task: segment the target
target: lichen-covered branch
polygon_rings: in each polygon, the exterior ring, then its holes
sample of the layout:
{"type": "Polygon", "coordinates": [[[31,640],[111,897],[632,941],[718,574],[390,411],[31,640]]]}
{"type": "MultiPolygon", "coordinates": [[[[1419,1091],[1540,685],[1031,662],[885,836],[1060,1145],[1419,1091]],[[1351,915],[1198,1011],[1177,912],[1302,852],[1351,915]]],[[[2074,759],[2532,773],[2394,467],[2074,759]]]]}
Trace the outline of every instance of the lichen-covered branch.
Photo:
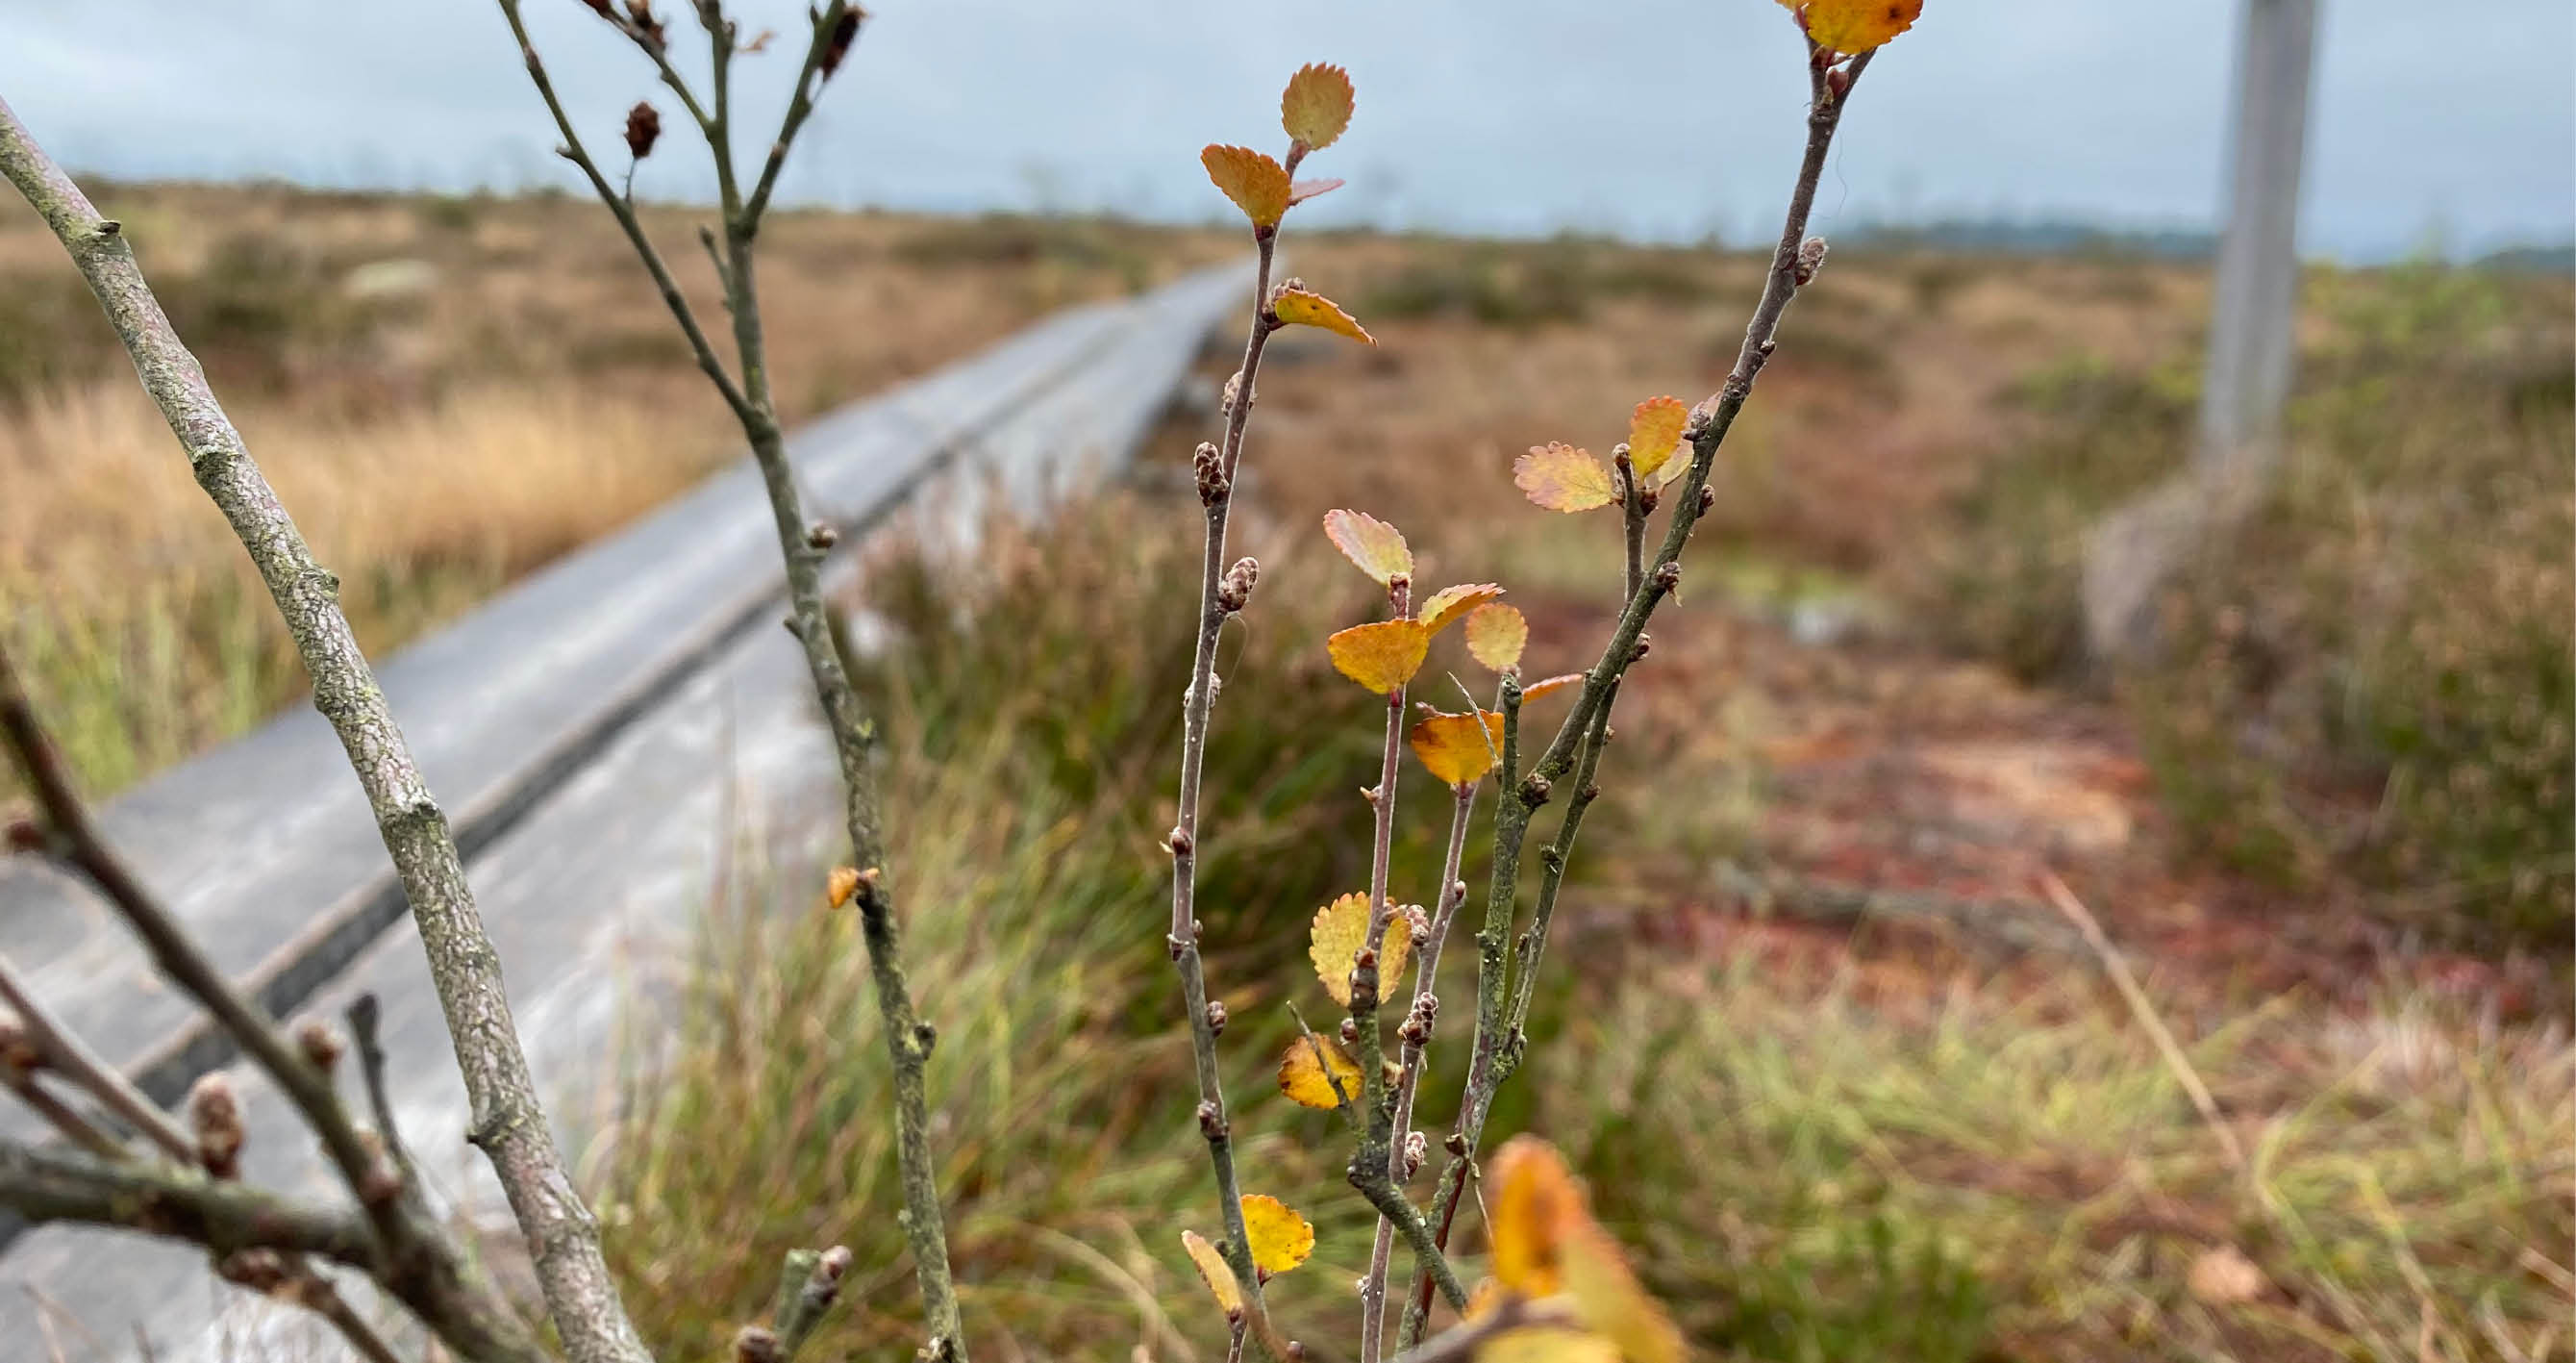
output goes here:
{"type": "Polygon", "coordinates": [[[336,732],[362,785],[418,926],[472,1106],[477,1142],[488,1154],[530,1247],[547,1304],[576,1363],[643,1363],[648,1356],[628,1321],[598,1245],[595,1222],[575,1191],[545,1119],[510,1012],[498,958],[480,920],[446,816],[429,791],[337,600],[338,579],[319,565],[146,284],[119,223],[104,218],[0,102],[0,173],[34,206],[80,268],[206,490],[248,551],[297,645],[319,709],[336,732]]]}

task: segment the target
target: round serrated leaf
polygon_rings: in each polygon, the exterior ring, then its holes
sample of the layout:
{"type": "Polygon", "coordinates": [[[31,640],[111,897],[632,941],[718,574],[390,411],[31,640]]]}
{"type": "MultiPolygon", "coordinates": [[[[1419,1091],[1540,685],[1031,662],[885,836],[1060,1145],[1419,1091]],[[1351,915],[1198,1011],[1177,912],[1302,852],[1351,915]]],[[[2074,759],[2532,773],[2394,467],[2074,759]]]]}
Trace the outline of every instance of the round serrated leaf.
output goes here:
{"type": "Polygon", "coordinates": [[[1310,1256],[1315,1242],[1315,1230],[1301,1215],[1274,1197],[1256,1194],[1240,1198],[1249,1250],[1257,1268],[1264,1274],[1275,1275],[1296,1268],[1310,1256]]]}
{"type": "Polygon", "coordinates": [[[1282,94],[1282,126],[1289,136],[1311,150],[1319,150],[1335,142],[1348,127],[1355,105],[1355,91],[1347,72],[1339,66],[1317,63],[1304,66],[1294,74],[1282,94]]]}
{"type": "Polygon", "coordinates": [[[1665,396],[1649,399],[1636,405],[1632,413],[1628,440],[1630,464],[1640,480],[1649,478],[1666,465],[1680,447],[1680,439],[1687,420],[1687,407],[1676,398],[1665,396]]]}
{"type": "Polygon", "coordinates": [[[1292,188],[1286,169],[1266,154],[1244,147],[1213,144],[1202,150],[1202,163],[1211,181],[1258,227],[1272,227],[1278,224],[1287,209],[1292,188]]]}
{"type": "Polygon", "coordinates": [[[1543,446],[1534,446],[1514,463],[1514,480],[1533,503],[1547,509],[1571,513],[1607,505],[1615,499],[1615,487],[1610,469],[1588,451],[1555,441],[1543,446]]]}
{"type": "MultiPolygon", "coordinates": [[[[1355,891],[1339,897],[1315,913],[1310,930],[1310,958],[1325,989],[1345,1009],[1351,1002],[1350,978],[1360,949],[1365,945],[1370,916],[1369,896],[1355,891]]],[[[1390,982],[1399,981],[1412,953],[1409,925],[1391,916],[1381,947],[1379,968],[1380,998],[1391,996],[1390,982]]]]}
{"type": "Polygon", "coordinates": [[[1516,607],[1497,602],[1480,606],[1468,616],[1465,632],[1468,649],[1478,662],[1495,672],[1507,672],[1517,666],[1527,641],[1528,631],[1525,618],[1516,607]]]}
{"type": "Polygon", "coordinates": [[[1418,670],[1427,655],[1430,634],[1418,621],[1406,619],[1378,622],[1345,629],[1327,637],[1328,651],[1338,671],[1372,691],[1387,695],[1404,686],[1418,670]]]}
{"type": "Polygon", "coordinates": [[[1362,1070],[1337,1040],[1300,1036],[1290,1042],[1278,1066],[1277,1082],[1284,1096],[1303,1106],[1330,1111],[1341,1106],[1344,1099],[1356,1103],[1363,1093],[1362,1070]]]}
{"type": "Polygon", "coordinates": [[[1782,0],[1784,6],[1793,10],[1806,34],[1821,47],[1845,54],[1856,54],[1873,50],[1909,29],[1921,13],[1922,0],[1782,0]]]}
{"type": "Polygon", "coordinates": [[[1353,564],[1383,585],[1390,585],[1396,576],[1410,577],[1415,564],[1404,536],[1393,526],[1361,511],[1337,509],[1327,512],[1322,523],[1329,539],[1353,564]]]}
{"type": "Polygon", "coordinates": [[[1472,714],[1435,713],[1421,720],[1409,731],[1409,741],[1417,757],[1434,777],[1453,787],[1470,784],[1480,779],[1498,763],[1503,730],[1503,717],[1499,712],[1479,711],[1472,714]]]}

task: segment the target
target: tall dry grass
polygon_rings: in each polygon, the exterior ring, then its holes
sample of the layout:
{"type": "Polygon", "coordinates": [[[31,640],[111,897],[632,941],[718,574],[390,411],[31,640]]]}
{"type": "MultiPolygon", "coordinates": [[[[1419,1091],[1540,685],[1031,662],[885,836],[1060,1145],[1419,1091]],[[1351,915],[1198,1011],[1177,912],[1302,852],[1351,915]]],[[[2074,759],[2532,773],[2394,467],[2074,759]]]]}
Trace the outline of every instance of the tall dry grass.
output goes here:
{"type": "MultiPolygon", "coordinates": [[[[617,528],[734,457],[738,438],[612,224],[573,200],[354,196],[255,186],[109,185],[96,197],[122,220],[180,333],[198,351],[285,503],[344,585],[344,603],[370,651],[394,649],[560,554],[617,528]]],[[[0,218],[0,631],[91,790],[105,794],[251,726],[302,692],[301,670],[244,560],[128,372],[111,333],[40,223],[0,218]]],[[[1101,224],[1036,235],[1017,222],[782,212],[765,232],[766,311],[783,411],[792,421],[935,368],[1062,306],[1147,286],[1213,256],[1219,248],[1191,234],[1101,224]]],[[[707,314],[716,308],[685,207],[651,207],[644,220],[707,314]]]]}
{"type": "MultiPolygon", "coordinates": [[[[1527,1071],[1504,1090],[1500,1127],[1543,1131],[1580,1162],[1601,1210],[1706,1356],[1750,1360],[2525,1360],[2565,1358],[2576,1295],[2576,1049],[2559,1023],[2515,1024],[2392,979],[2349,1006],[2304,993],[2174,992],[2162,972],[2146,978],[2254,1165],[2243,1177],[2120,1000],[2081,970],[1989,975],[1775,953],[1763,934],[1699,935],[1652,870],[1689,847],[1690,826],[1614,808],[1569,886],[1559,922],[1568,969],[1544,983],[1527,1071]],[[2242,1298],[2194,1283],[2197,1263],[2240,1254],[2262,1277],[2242,1298]]],[[[1134,533],[1197,511],[1180,493],[1083,507],[1051,529],[997,533],[972,569],[898,549],[878,562],[867,602],[901,643],[868,669],[873,702],[889,721],[887,787],[925,1013],[942,1031],[932,1102],[949,1157],[955,1255],[978,1351],[1025,1358],[1204,1359],[1221,1332],[1177,1237],[1207,1216],[1186,1038],[1173,1025],[1154,919],[1163,774],[1190,623],[1151,609],[1190,568],[1187,539],[1134,533]]],[[[881,1067],[849,1063],[871,1045],[863,951],[818,899],[819,867],[755,863],[712,914],[676,1045],[639,1052],[625,1112],[595,1162],[616,1251],[654,1338],[677,1353],[712,1351],[767,1299],[778,1251],[823,1240],[851,1244],[859,1268],[826,1347],[866,1357],[912,1339],[881,1067]]],[[[1345,567],[1281,545],[1313,534],[1283,523],[1266,533],[1264,600],[1226,668],[1232,717],[1212,755],[1204,917],[1230,1015],[1226,1071],[1246,1189],[1283,1197],[1318,1222],[1316,1259],[1269,1290],[1292,1333],[1329,1340],[1349,1327],[1372,1224],[1342,1179],[1348,1133],[1275,1093],[1271,1068],[1292,1031],[1280,1005],[1312,989],[1302,934],[1314,907],[1365,875],[1369,826],[1355,787],[1375,768],[1366,698],[1329,675],[1321,642],[1349,605],[1345,567]]],[[[1696,807],[1724,773],[1641,713],[1657,801],[1696,807]]],[[[1431,876],[1438,810],[1400,820],[1399,887],[1431,876]]],[[[1444,1131],[1461,1046],[1438,1046],[1421,1125],[1444,1131]]],[[[1459,1241],[1470,1271],[1484,1249],[1472,1211],[1459,1241]]]]}

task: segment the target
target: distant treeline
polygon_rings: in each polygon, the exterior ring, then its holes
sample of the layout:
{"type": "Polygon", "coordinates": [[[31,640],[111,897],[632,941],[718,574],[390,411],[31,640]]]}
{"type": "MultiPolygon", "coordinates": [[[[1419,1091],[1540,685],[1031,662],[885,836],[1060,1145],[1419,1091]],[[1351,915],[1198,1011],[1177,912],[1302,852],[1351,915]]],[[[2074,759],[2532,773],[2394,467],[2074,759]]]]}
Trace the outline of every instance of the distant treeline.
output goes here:
{"type": "MultiPolygon", "coordinates": [[[[1918,222],[1871,222],[1845,234],[1845,244],[1862,249],[1944,251],[1981,254],[2098,255],[2185,261],[2207,260],[2216,254],[2217,234],[2197,229],[2124,229],[2071,220],[1995,218],[1949,218],[1918,222]]],[[[2519,245],[2496,250],[2464,262],[2472,267],[2515,273],[2576,274],[2576,241],[2542,245],[2519,245]]]]}

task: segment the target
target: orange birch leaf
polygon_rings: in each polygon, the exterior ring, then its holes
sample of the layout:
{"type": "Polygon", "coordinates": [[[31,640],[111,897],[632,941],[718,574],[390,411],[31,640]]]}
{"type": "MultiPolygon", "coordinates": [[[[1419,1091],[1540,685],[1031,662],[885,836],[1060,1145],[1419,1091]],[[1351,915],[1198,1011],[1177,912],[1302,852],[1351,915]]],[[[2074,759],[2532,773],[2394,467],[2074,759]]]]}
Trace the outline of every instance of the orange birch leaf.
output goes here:
{"type": "Polygon", "coordinates": [[[1687,417],[1687,409],[1677,398],[1666,396],[1642,401],[1633,409],[1628,440],[1631,466],[1641,481],[1648,478],[1667,465],[1680,445],[1680,439],[1687,417]]]}
{"type": "Polygon", "coordinates": [[[1301,1215],[1272,1196],[1247,1194],[1240,1199],[1248,1245],[1257,1270],[1271,1276],[1296,1268],[1310,1256],[1315,1242],[1314,1228],[1301,1215]]]}
{"type": "Polygon", "coordinates": [[[1185,1248],[1221,1309],[1231,1318],[1238,1316],[1243,1308],[1243,1298],[1238,1280],[1218,1249],[1211,1243],[1193,1231],[1184,1230],[1181,1236],[1185,1248]]]}
{"type": "Polygon", "coordinates": [[[1322,521],[1329,539],[1356,566],[1383,585],[1390,585],[1396,576],[1410,577],[1415,564],[1404,536],[1396,528],[1365,513],[1346,509],[1329,510],[1322,521]]]}
{"type": "Polygon", "coordinates": [[[1436,635],[1450,624],[1503,594],[1503,590],[1495,583],[1453,585],[1442,589],[1421,603],[1415,614],[1431,634],[1436,635]]]}
{"type": "Polygon", "coordinates": [[[1328,651],[1337,669],[1356,682],[1379,694],[1389,694],[1404,686],[1418,670],[1427,655],[1429,634],[1418,621],[1407,619],[1378,622],[1345,629],[1327,637],[1328,651]]]}
{"type": "Polygon", "coordinates": [[[1587,451],[1555,441],[1543,446],[1534,446],[1514,463],[1514,480],[1532,502],[1546,509],[1574,513],[1606,505],[1614,500],[1615,490],[1610,469],[1587,451]]]}
{"type": "MultiPolygon", "coordinates": [[[[1310,958],[1324,987],[1337,1004],[1347,1008],[1351,1001],[1351,975],[1367,936],[1370,914],[1369,895],[1356,892],[1339,897],[1315,913],[1310,930],[1310,958]]],[[[1412,946],[1410,925],[1399,916],[1391,916],[1383,937],[1379,957],[1380,997],[1391,996],[1409,961],[1412,946]]]]}
{"type": "Polygon", "coordinates": [[[1211,144],[1202,151],[1202,163],[1211,181],[1233,201],[1257,228],[1277,225],[1288,206],[1292,187],[1287,172],[1269,155],[1245,147],[1211,144]]]}
{"type": "Polygon", "coordinates": [[[1527,642],[1528,630],[1525,618],[1517,608],[1500,602],[1478,607],[1468,619],[1465,632],[1469,652],[1480,663],[1496,672],[1506,672],[1517,666],[1527,642]]]}
{"type": "Polygon", "coordinates": [[[1523,692],[1524,702],[1532,701],[1581,684],[1589,678],[1587,673],[1575,673],[1558,675],[1524,687],[1523,692]]]}
{"type": "Polygon", "coordinates": [[[1336,141],[1348,127],[1354,109],[1355,91],[1347,72],[1339,66],[1317,63],[1299,68],[1283,91],[1281,107],[1283,129],[1296,141],[1310,150],[1321,150],[1336,141]]]}
{"type": "Polygon", "coordinates": [[[1272,298],[1272,312],[1283,325],[1304,325],[1317,327],[1374,346],[1374,338],[1336,304],[1329,299],[1307,290],[1282,288],[1272,298]]]}
{"type": "Polygon", "coordinates": [[[1434,713],[1418,723],[1409,731],[1409,741],[1416,755],[1434,777],[1453,787],[1470,784],[1480,779],[1498,763],[1504,719],[1499,712],[1479,711],[1473,714],[1434,713]]]}
{"type": "Polygon", "coordinates": [[[1362,1070],[1338,1040],[1320,1037],[1310,1040],[1302,1034],[1289,1043],[1278,1068],[1278,1084],[1284,1096],[1309,1109],[1332,1110],[1341,1106],[1343,1097],[1356,1104],[1363,1093],[1362,1070]]]}
{"type": "Polygon", "coordinates": [[[1797,14],[1801,27],[1817,45],[1841,53],[1854,55],[1875,49],[1909,29],[1921,13],[1922,0],[1809,0],[1797,5],[1782,1],[1797,14]]]}

